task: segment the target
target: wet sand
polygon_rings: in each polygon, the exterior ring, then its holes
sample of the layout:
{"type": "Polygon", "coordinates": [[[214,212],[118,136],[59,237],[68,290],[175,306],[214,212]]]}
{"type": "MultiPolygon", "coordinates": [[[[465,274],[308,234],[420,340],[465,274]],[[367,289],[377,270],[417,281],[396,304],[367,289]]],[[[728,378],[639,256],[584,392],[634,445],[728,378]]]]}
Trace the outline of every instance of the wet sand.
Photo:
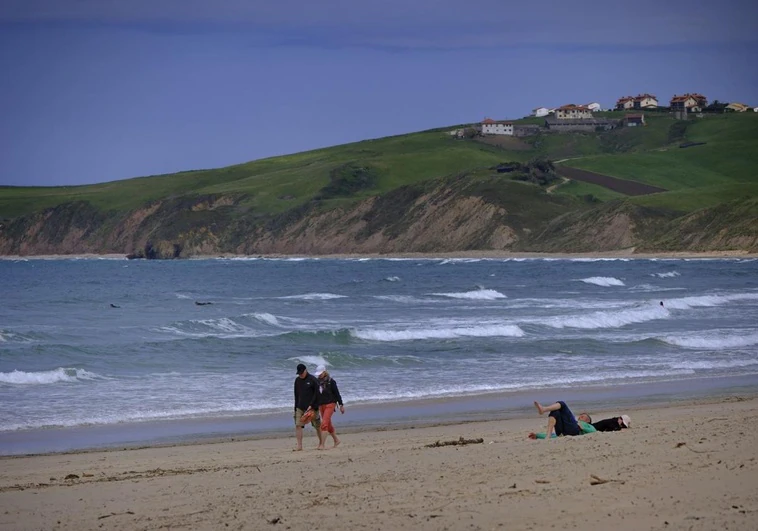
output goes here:
{"type": "MultiPolygon", "coordinates": [[[[345,433],[340,448],[316,452],[314,431],[306,429],[306,451],[293,452],[294,436],[148,448],[0,458],[0,529],[374,529],[524,529],[573,528],[629,530],[650,529],[753,529],[758,515],[758,448],[753,435],[758,417],[758,397],[747,394],[678,405],[623,410],[632,416],[633,429],[543,441],[528,440],[527,433],[545,428],[545,417],[532,416],[507,420],[345,433]],[[427,448],[435,442],[454,441],[481,437],[484,443],[427,448]]],[[[593,412],[596,420],[622,411],[593,412]]],[[[336,427],[348,416],[336,416],[336,427]]]]}

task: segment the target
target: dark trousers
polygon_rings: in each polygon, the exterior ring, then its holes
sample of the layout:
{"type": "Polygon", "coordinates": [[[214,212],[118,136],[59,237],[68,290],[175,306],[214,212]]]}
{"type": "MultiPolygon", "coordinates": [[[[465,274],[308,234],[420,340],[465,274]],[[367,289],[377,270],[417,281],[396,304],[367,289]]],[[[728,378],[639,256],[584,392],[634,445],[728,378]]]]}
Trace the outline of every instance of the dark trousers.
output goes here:
{"type": "Polygon", "coordinates": [[[566,435],[575,436],[580,434],[580,429],[577,420],[564,401],[558,401],[561,406],[559,410],[550,412],[549,416],[555,418],[555,433],[557,436],[566,435]]]}

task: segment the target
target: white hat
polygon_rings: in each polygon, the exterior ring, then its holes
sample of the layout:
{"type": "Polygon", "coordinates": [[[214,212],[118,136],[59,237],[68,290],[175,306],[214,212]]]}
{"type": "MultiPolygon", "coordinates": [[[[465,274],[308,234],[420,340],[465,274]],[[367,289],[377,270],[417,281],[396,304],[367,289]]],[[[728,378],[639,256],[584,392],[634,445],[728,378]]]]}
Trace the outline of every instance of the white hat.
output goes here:
{"type": "Polygon", "coordinates": [[[630,428],[631,426],[631,420],[629,416],[627,415],[622,415],[621,418],[623,424],[626,428],[630,428]]]}
{"type": "Polygon", "coordinates": [[[316,377],[320,377],[321,374],[326,371],[326,369],[324,365],[319,365],[317,368],[315,373],[316,377]]]}

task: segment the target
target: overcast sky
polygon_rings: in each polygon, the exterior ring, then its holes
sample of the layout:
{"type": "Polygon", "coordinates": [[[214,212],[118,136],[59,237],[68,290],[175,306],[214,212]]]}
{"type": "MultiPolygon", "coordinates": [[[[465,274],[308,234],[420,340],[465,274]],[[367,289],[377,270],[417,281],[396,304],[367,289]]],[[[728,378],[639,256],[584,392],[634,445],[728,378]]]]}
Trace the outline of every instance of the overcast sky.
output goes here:
{"type": "Polygon", "coordinates": [[[630,2],[611,0],[243,0],[1,0],[0,5],[0,185],[73,185],[225,165],[348,142],[491,118],[518,118],[536,107],[596,101],[609,107],[622,95],[652,92],[666,103],[674,93],[701,92],[711,99],[758,104],[758,2],[742,0],[637,0],[630,2]]]}

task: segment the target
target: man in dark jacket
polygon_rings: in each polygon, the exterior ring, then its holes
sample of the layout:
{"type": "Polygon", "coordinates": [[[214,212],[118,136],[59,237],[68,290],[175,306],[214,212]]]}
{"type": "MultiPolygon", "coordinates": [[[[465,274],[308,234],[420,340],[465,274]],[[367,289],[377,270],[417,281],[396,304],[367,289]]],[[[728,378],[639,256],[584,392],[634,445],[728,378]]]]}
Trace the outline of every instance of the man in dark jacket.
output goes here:
{"type": "Polygon", "coordinates": [[[302,450],[303,429],[305,424],[302,420],[303,416],[307,413],[312,415],[310,422],[315,429],[319,442],[318,448],[323,448],[324,438],[320,429],[321,423],[318,408],[318,393],[319,383],[316,377],[308,373],[306,366],[303,364],[297,364],[297,377],[294,383],[294,395],[295,399],[294,410],[294,416],[296,431],[297,446],[295,450],[298,451],[302,450]]]}

